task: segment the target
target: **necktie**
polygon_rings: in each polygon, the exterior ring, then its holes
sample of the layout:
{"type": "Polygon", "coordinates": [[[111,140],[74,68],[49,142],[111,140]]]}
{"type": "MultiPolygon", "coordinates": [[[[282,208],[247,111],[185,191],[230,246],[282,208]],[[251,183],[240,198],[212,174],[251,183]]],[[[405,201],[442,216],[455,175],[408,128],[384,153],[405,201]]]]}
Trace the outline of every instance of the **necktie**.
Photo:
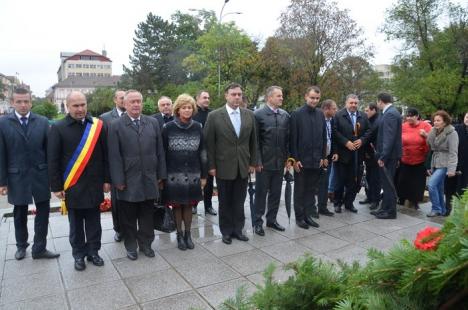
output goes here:
{"type": "Polygon", "coordinates": [[[137,130],[139,129],[140,124],[140,120],[139,119],[135,119],[134,121],[133,119],[133,122],[137,130]]]}
{"type": "Polygon", "coordinates": [[[27,124],[28,118],[24,116],[20,118],[21,122],[21,125],[24,131],[28,130],[27,129],[27,124]]]}
{"type": "Polygon", "coordinates": [[[239,111],[235,110],[236,111],[231,112],[232,117],[231,119],[233,123],[233,124],[237,137],[239,137],[240,133],[240,126],[241,128],[240,120],[240,116],[239,111]]]}
{"type": "Polygon", "coordinates": [[[353,123],[353,128],[355,128],[356,124],[356,117],[355,112],[352,112],[351,115],[352,125],[353,123]]]}

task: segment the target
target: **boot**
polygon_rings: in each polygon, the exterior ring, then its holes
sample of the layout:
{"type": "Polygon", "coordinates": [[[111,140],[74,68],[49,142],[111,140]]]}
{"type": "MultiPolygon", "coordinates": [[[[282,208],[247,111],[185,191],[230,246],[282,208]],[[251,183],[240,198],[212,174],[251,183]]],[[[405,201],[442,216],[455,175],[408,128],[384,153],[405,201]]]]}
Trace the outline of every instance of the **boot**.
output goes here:
{"type": "Polygon", "coordinates": [[[191,236],[191,232],[189,231],[185,231],[184,237],[184,241],[185,241],[186,248],[190,249],[194,249],[194,243],[192,241],[191,236]]]}
{"type": "Polygon", "coordinates": [[[182,233],[183,232],[177,232],[177,245],[179,249],[184,251],[188,248],[187,247],[184,240],[182,233]]]}

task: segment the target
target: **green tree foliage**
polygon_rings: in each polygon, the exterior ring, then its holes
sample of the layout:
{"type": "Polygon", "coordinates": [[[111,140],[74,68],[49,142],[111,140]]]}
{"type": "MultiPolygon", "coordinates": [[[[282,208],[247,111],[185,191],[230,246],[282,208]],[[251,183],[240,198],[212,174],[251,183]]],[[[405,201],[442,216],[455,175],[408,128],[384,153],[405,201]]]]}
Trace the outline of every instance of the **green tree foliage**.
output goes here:
{"type": "Polygon", "coordinates": [[[429,114],[438,109],[443,109],[452,114],[463,114],[466,110],[466,102],[468,102],[468,93],[466,89],[468,61],[468,9],[450,4],[446,5],[444,0],[399,0],[387,13],[386,22],[383,27],[388,39],[402,40],[404,45],[400,55],[396,57],[393,69],[394,77],[390,86],[396,95],[402,103],[420,108],[425,113],[429,114]],[[448,20],[448,25],[444,27],[439,26],[441,20],[448,20]]]}
{"type": "Polygon", "coordinates": [[[46,117],[50,120],[54,119],[56,118],[58,114],[58,110],[55,104],[52,103],[48,101],[43,101],[39,102],[36,102],[32,108],[31,111],[35,113],[46,117]]]}
{"type": "Polygon", "coordinates": [[[150,97],[148,97],[144,100],[143,104],[143,108],[142,113],[145,115],[152,115],[156,113],[157,107],[156,109],[157,103],[157,101],[150,97]]]}
{"type": "Polygon", "coordinates": [[[86,95],[88,107],[88,112],[92,115],[96,117],[107,111],[111,110],[114,106],[113,100],[114,94],[115,89],[108,87],[101,87],[103,88],[98,88],[93,92],[86,95]]]}

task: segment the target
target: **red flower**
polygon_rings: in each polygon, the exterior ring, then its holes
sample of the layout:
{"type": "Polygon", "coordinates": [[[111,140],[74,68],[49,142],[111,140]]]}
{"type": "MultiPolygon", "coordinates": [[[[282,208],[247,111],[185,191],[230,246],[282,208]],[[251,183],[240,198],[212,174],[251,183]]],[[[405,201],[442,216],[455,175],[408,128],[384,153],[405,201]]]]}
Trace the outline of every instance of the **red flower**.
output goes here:
{"type": "Polygon", "coordinates": [[[418,249],[426,251],[431,250],[435,250],[443,236],[440,230],[440,228],[434,227],[429,227],[429,226],[418,232],[416,238],[414,242],[415,247],[418,249]]]}
{"type": "Polygon", "coordinates": [[[101,212],[105,212],[111,209],[112,205],[111,204],[111,200],[109,198],[105,198],[103,202],[100,205],[100,210],[101,212]]]}

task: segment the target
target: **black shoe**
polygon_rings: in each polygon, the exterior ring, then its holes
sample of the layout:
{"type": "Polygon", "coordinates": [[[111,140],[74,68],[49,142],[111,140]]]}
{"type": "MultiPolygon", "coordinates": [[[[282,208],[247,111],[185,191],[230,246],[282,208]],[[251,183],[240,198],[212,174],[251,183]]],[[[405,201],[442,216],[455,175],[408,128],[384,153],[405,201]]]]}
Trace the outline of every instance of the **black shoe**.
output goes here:
{"type": "Polygon", "coordinates": [[[184,238],[184,239],[187,249],[194,249],[194,244],[191,238],[191,232],[189,231],[185,231],[184,238]]]}
{"type": "Polygon", "coordinates": [[[376,218],[381,219],[396,219],[396,213],[380,212],[382,213],[377,213],[375,216],[376,218]]]}
{"type": "Polygon", "coordinates": [[[371,202],[367,197],[365,200],[359,201],[359,204],[367,204],[371,203],[371,202]]]}
{"type": "Polygon", "coordinates": [[[266,226],[270,228],[274,229],[278,231],[285,231],[285,228],[282,226],[276,221],[272,223],[267,223],[266,226]]]}
{"type": "Polygon", "coordinates": [[[306,217],[305,220],[304,220],[306,224],[312,227],[318,228],[319,226],[319,224],[314,221],[311,217],[306,217]]]}
{"type": "Polygon", "coordinates": [[[205,209],[205,214],[209,214],[215,216],[217,215],[217,212],[211,207],[205,209]]]}
{"type": "Polygon", "coordinates": [[[197,214],[197,206],[193,206],[195,207],[192,207],[192,214],[197,214]]]}
{"type": "Polygon", "coordinates": [[[356,213],[359,211],[353,206],[349,206],[351,207],[345,207],[345,209],[354,213],[356,213]]]}
{"type": "Polygon", "coordinates": [[[342,211],[341,205],[335,205],[334,207],[335,213],[341,213],[342,211]]]}
{"type": "Polygon", "coordinates": [[[127,251],[127,257],[131,260],[137,260],[138,256],[137,252],[135,251],[127,251]]]}
{"type": "Polygon", "coordinates": [[[372,202],[370,205],[369,209],[372,210],[377,210],[379,207],[379,203],[377,202],[372,202]]]}
{"type": "Polygon", "coordinates": [[[370,212],[370,214],[375,216],[376,215],[384,212],[383,211],[381,208],[377,208],[379,209],[376,209],[370,212]]]}
{"type": "Polygon", "coordinates": [[[140,246],[139,251],[144,253],[145,257],[146,256],[151,258],[156,256],[155,255],[154,249],[153,251],[150,247],[141,247],[140,246]]]}
{"type": "Polygon", "coordinates": [[[104,264],[104,260],[97,254],[92,254],[94,255],[89,255],[87,256],[87,260],[93,263],[93,265],[98,266],[103,266],[104,264]]]}
{"type": "Polygon", "coordinates": [[[232,241],[231,237],[227,235],[223,235],[222,238],[222,242],[229,245],[230,243],[231,245],[232,241]]]}
{"type": "Polygon", "coordinates": [[[177,246],[180,250],[185,251],[187,248],[182,232],[177,232],[177,246]]]}
{"type": "Polygon", "coordinates": [[[305,229],[309,229],[309,225],[303,220],[301,221],[296,221],[296,225],[301,228],[305,229]]]}
{"type": "Polygon", "coordinates": [[[47,249],[40,253],[32,253],[32,258],[35,259],[44,259],[42,258],[51,259],[56,258],[60,256],[60,254],[59,253],[55,253],[50,251],[47,249]]]}
{"type": "Polygon", "coordinates": [[[249,240],[249,238],[243,234],[241,233],[239,234],[235,233],[231,235],[233,236],[232,237],[240,241],[244,241],[245,242],[249,240]]]}
{"type": "Polygon", "coordinates": [[[114,240],[117,242],[121,242],[123,238],[123,234],[118,232],[116,232],[114,236],[114,240]]]}
{"type": "Polygon", "coordinates": [[[86,269],[86,265],[84,259],[85,258],[76,258],[75,261],[74,266],[75,270],[80,271],[82,271],[86,269]]]}
{"type": "Polygon", "coordinates": [[[264,230],[262,226],[263,225],[255,225],[254,228],[255,235],[256,234],[260,236],[264,236],[265,234],[264,230]]]}
{"type": "Polygon", "coordinates": [[[15,259],[17,260],[21,260],[25,258],[26,254],[26,249],[24,248],[18,248],[15,254],[15,259]]]}
{"type": "Polygon", "coordinates": [[[334,214],[334,213],[330,211],[326,208],[322,209],[318,212],[322,215],[329,216],[333,216],[334,214]]]}

